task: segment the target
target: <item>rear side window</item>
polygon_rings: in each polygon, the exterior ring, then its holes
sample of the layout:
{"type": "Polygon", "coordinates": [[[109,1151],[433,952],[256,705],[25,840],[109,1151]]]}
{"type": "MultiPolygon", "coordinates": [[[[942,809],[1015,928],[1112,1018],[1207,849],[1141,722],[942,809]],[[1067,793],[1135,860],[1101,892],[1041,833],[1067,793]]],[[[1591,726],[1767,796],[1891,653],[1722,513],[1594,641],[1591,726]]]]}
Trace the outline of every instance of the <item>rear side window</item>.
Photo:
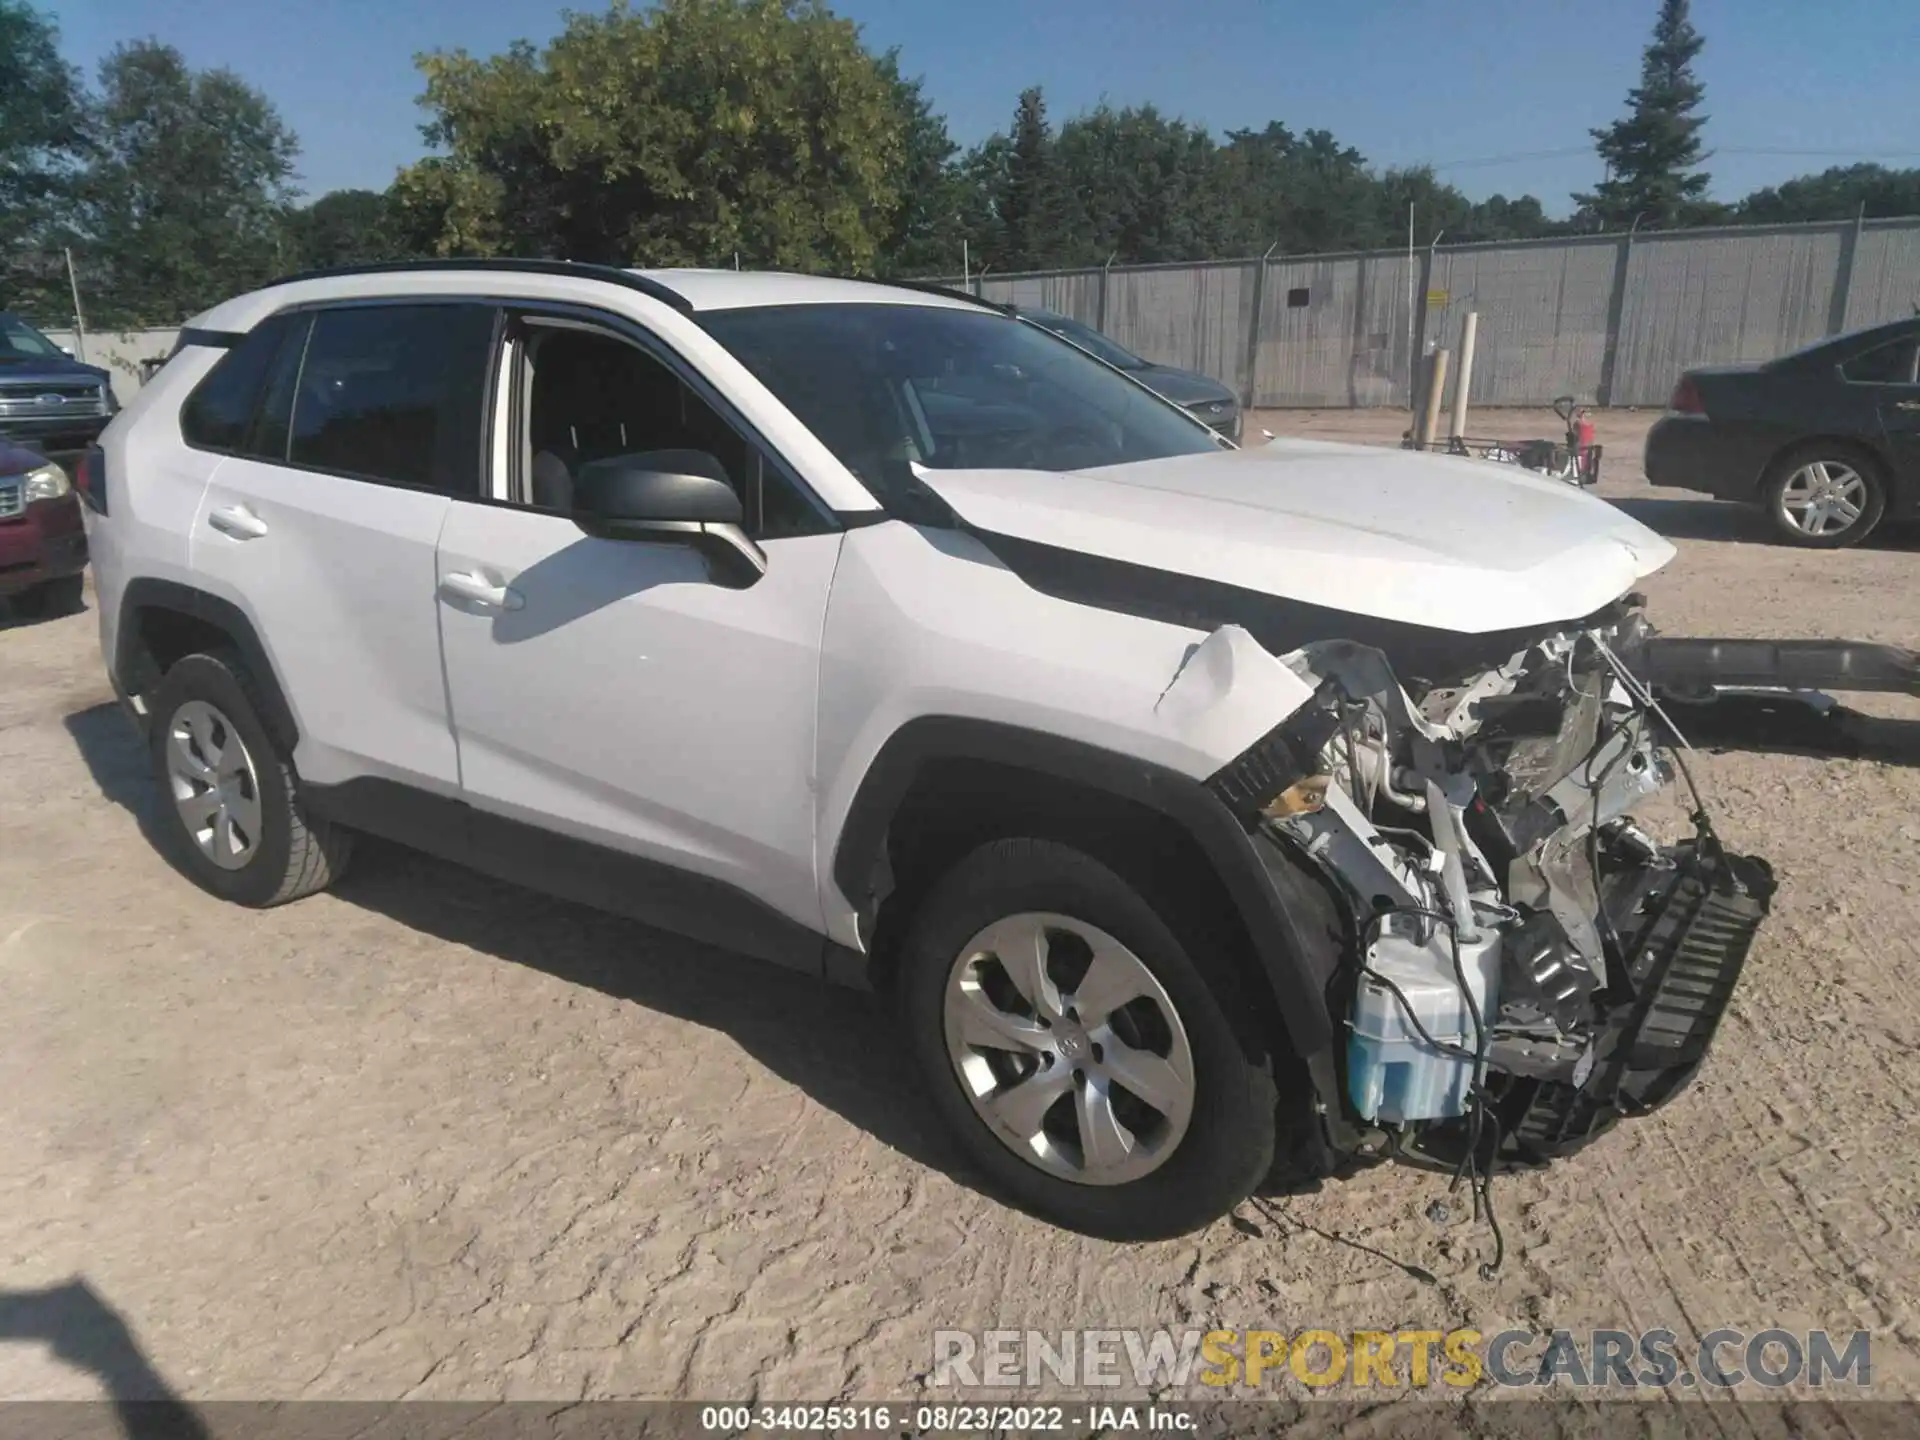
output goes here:
{"type": "Polygon", "coordinates": [[[1911,384],[1915,382],[1916,359],[1920,352],[1920,337],[1910,336],[1869,350],[1846,362],[1842,368],[1847,379],[1856,383],[1911,384]]]}
{"type": "Polygon", "coordinates": [[[491,307],[464,304],[362,306],[317,312],[293,390],[287,457],[292,464],[372,480],[462,494],[478,494],[481,475],[481,426],[495,318],[491,307]]]}
{"type": "Polygon", "coordinates": [[[189,396],[180,414],[181,433],[189,445],[225,453],[243,450],[267,376],[284,340],[295,327],[294,317],[276,316],[255,327],[242,341],[223,356],[189,396]]]}

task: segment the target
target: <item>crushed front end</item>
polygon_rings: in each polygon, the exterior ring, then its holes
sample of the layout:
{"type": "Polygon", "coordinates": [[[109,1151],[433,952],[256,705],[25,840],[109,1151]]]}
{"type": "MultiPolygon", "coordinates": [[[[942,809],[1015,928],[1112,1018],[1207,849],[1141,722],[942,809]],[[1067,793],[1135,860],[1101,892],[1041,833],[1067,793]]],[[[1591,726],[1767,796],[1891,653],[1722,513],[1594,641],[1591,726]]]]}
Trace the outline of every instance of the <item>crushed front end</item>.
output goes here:
{"type": "Polygon", "coordinates": [[[1621,660],[1646,634],[1638,609],[1626,601],[1584,621],[1530,638],[1507,659],[1435,680],[1401,681],[1381,651],[1341,640],[1311,643],[1281,658],[1314,694],[1261,742],[1213,777],[1212,787],[1279,862],[1312,877],[1343,936],[1325,998],[1344,1035],[1318,1077],[1334,1150],[1424,1161],[1484,1177],[1496,1169],[1537,1164],[1577,1149],[1620,1119],[1670,1101],[1697,1073],[1775,888],[1766,862],[1726,851],[1695,793],[1690,838],[1660,844],[1632,813],[1684,776],[1657,699],[1621,660]]]}

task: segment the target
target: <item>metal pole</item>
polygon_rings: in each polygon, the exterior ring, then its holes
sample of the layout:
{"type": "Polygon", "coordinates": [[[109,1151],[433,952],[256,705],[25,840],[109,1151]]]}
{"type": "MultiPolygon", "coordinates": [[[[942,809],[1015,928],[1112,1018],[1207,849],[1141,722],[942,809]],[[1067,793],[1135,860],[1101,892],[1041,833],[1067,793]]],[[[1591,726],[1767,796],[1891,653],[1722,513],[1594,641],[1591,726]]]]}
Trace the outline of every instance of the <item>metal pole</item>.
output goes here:
{"type": "Polygon", "coordinates": [[[70,247],[63,247],[63,253],[69,278],[74,312],[76,343],[76,358],[85,364],[87,359],[86,350],[85,322],[75,268],[71,256],[70,247]]]}
{"type": "Polygon", "coordinates": [[[1420,359],[1416,346],[1415,325],[1414,221],[1415,204],[1410,200],[1409,209],[1407,259],[1407,340],[1409,353],[1408,362],[1408,403],[1410,414],[1417,412],[1418,378],[1420,359]]]}
{"type": "Polygon", "coordinates": [[[1471,377],[1473,368],[1477,330],[1477,312],[1470,311],[1464,316],[1460,347],[1460,362],[1453,400],[1450,435],[1457,439],[1465,435],[1471,377]]]}
{"type": "Polygon", "coordinates": [[[1109,254],[1102,266],[1097,305],[1097,317],[1094,328],[1104,333],[1107,324],[1110,270],[1112,264],[1117,255],[1117,251],[1109,254]]]}
{"type": "Polygon", "coordinates": [[[1276,240],[1263,254],[1257,263],[1246,343],[1246,386],[1242,402],[1243,411],[1255,408],[1258,395],[1257,372],[1260,330],[1269,258],[1280,243],[1276,240]]]}
{"type": "Polygon", "coordinates": [[[1439,415],[1449,364],[1449,351],[1440,348],[1433,356],[1419,432],[1420,447],[1424,450],[1431,447],[1437,434],[1439,415]]]}
{"type": "Polygon", "coordinates": [[[964,237],[962,241],[963,263],[963,289],[970,289],[971,283],[970,255],[968,242],[964,237]]]}

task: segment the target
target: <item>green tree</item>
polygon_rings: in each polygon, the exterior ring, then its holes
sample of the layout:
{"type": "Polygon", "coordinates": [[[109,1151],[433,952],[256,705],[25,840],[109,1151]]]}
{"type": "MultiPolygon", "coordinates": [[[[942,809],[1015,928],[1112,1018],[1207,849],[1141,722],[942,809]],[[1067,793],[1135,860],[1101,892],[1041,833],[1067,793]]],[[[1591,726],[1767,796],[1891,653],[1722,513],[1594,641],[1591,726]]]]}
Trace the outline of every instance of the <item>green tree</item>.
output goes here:
{"type": "Polygon", "coordinates": [[[423,56],[428,140],[446,153],[403,172],[397,183],[405,233],[438,223],[434,247],[442,253],[518,252],[624,264],[742,264],[864,272],[874,267],[898,209],[903,125],[896,74],[861,47],[857,28],[812,0],[666,0],[641,14],[619,6],[601,15],[569,14],[565,31],[540,53],[524,41],[485,61],[458,50],[423,56]]]}
{"type": "Polygon", "coordinates": [[[88,148],[79,74],[60,57],[55,22],[20,0],[0,0],[0,307],[16,308],[46,322],[67,321],[72,308],[59,247],[68,240],[74,186],[88,148]]]}
{"type": "Polygon", "coordinates": [[[391,214],[392,204],[386,194],[362,189],[342,189],[329,192],[306,206],[291,210],[285,217],[287,267],[305,270],[328,268],[397,259],[409,253],[397,233],[391,214]]]}
{"type": "Polygon", "coordinates": [[[1020,93],[1005,155],[1004,190],[998,201],[1000,251],[995,258],[1000,269],[1035,269],[1069,262],[1076,240],[1055,150],[1055,139],[1040,87],[1032,87],[1020,93]]]}
{"type": "Polygon", "coordinates": [[[1066,229],[1067,248],[1052,254],[1049,264],[1100,263],[1113,254],[1133,263],[1209,258],[1219,254],[1223,238],[1222,192],[1214,182],[1216,146],[1206,130],[1161,115],[1154,106],[1115,110],[1103,105],[1063,124],[1054,143],[1054,169],[1065,207],[1073,212],[1066,229]]]}
{"type": "Polygon", "coordinates": [[[1598,154],[1607,165],[1607,177],[1589,194],[1574,196],[1582,217],[1604,225],[1630,225],[1637,219],[1647,226],[1672,227],[1706,218],[1709,176],[1696,168],[1706,157],[1699,134],[1708,118],[1696,113],[1705,89],[1693,73],[1693,63],[1706,42],[1689,20],[1689,0],[1662,0],[1652,39],[1644,52],[1640,84],[1629,91],[1627,115],[1605,128],[1592,131],[1598,154]]]}
{"type": "Polygon", "coordinates": [[[901,128],[901,148],[896,181],[899,198],[881,247],[880,267],[885,273],[900,275],[936,273],[960,267],[962,176],[954,161],[959,148],[952,139],[944,117],[938,114],[925,94],[922,79],[901,76],[897,51],[890,51],[878,61],[890,82],[901,128]]]}
{"type": "MultiPolygon", "coordinates": [[[[989,267],[1006,269],[1007,243],[1001,210],[1007,191],[1012,146],[1007,135],[999,132],[968,151],[954,167],[954,182],[958,191],[956,210],[959,235],[968,242],[971,267],[976,274],[989,267]]],[[[952,267],[944,263],[936,268],[940,273],[952,273],[952,267]]]]}
{"type": "Polygon", "coordinates": [[[1299,254],[1355,248],[1367,244],[1378,224],[1377,185],[1359,151],[1340,144],[1329,131],[1314,129],[1297,136],[1283,122],[1271,121],[1262,130],[1231,130],[1220,150],[1215,183],[1223,198],[1225,247],[1230,253],[1261,254],[1271,246],[1281,253],[1299,254]]]}
{"type": "Polygon", "coordinates": [[[1878,164],[1864,163],[1829,169],[1816,175],[1803,176],[1751,193],[1734,207],[1734,217],[1745,224],[1844,219],[1863,213],[1867,219],[1920,214],[1920,169],[1894,170],[1878,164]]]}
{"type": "Polygon", "coordinates": [[[86,175],[84,216],[89,257],[101,298],[90,305],[102,323],[173,324],[232,294],[257,286],[287,267],[282,220],[294,193],[289,187],[298,143],[266,97],[228,70],[192,71],[175,48],[148,41],[118,47],[102,62],[95,123],[99,157],[86,175]]]}

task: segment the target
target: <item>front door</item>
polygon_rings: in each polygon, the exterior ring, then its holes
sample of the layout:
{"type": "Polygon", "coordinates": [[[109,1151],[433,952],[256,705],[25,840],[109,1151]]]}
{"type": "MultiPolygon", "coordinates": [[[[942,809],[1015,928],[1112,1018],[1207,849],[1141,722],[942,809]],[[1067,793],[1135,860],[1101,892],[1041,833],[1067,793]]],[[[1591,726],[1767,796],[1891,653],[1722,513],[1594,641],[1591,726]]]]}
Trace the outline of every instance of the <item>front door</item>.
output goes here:
{"type": "Polygon", "coordinates": [[[1895,468],[1895,492],[1906,499],[1904,514],[1914,514],[1915,496],[1920,495],[1920,336],[1910,336],[1895,347],[1896,360],[1889,366],[1889,382],[1876,386],[1880,422],[1895,468]]]}
{"type": "Polygon", "coordinates": [[[507,385],[519,398],[499,408],[510,431],[494,449],[510,461],[488,501],[454,501],[440,538],[437,561],[443,649],[464,796],[475,811],[476,846],[487,846],[487,816],[556,832],[586,846],[554,848],[534,839],[490,867],[776,959],[781,925],[817,933],[821,922],[814,862],[813,764],[821,629],[841,535],[828,514],[744,435],[703,380],[631,336],[521,316],[510,341],[507,385]],[[700,555],[684,545],[589,538],[567,516],[571,477],[586,461],[665,448],[711,453],[742,492],[749,527],[767,554],[766,575],[746,590],[714,584],[700,555]],[[720,911],[749,897],[771,923],[742,929],[720,911]]]}

